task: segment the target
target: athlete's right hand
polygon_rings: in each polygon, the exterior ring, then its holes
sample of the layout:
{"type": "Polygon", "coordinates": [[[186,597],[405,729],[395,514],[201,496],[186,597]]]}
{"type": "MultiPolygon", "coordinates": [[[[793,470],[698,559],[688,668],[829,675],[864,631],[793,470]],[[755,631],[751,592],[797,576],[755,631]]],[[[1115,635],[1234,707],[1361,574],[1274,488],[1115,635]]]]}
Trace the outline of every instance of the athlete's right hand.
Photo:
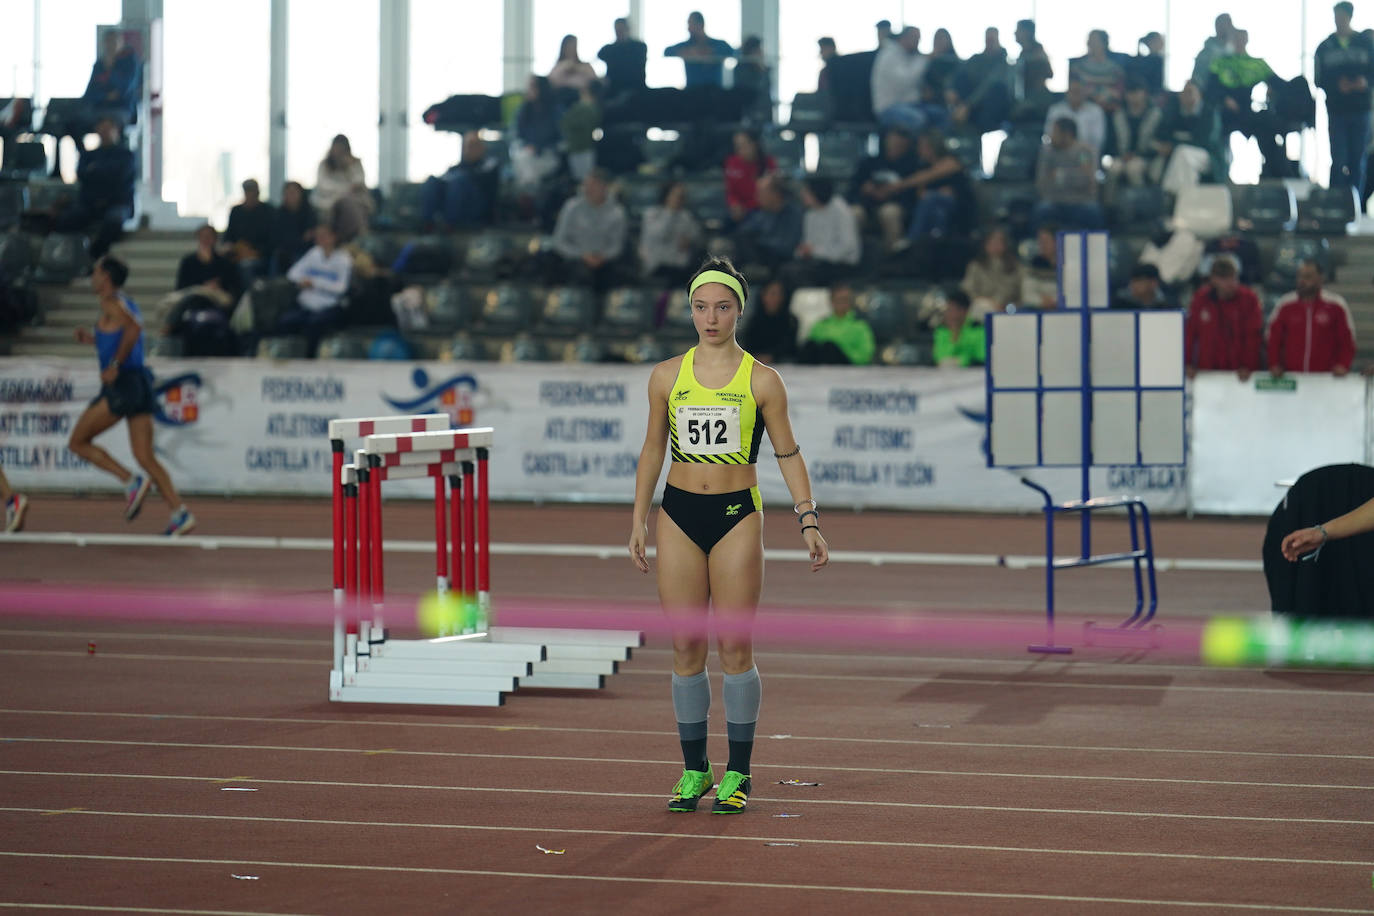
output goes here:
{"type": "Polygon", "coordinates": [[[628,548],[633,561],[640,571],[647,574],[650,570],[646,556],[647,524],[634,526],[629,541],[628,548]]]}
{"type": "Polygon", "coordinates": [[[80,326],[74,329],[75,340],[79,343],[84,344],[91,344],[94,340],[94,336],[90,329],[84,326],[80,326]]]}

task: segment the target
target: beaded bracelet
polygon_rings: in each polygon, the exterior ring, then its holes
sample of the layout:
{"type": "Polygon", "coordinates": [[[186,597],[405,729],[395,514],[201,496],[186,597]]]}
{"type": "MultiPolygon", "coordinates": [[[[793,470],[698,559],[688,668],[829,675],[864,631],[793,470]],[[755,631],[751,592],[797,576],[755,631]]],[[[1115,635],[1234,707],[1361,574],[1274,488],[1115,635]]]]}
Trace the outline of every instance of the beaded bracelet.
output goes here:
{"type": "Polygon", "coordinates": [[[819,515],[818,510],[810,509],[799,513],[798,518],[799,524],[802,524],[807,516],[814,516],[818,523],[819,515]]]}

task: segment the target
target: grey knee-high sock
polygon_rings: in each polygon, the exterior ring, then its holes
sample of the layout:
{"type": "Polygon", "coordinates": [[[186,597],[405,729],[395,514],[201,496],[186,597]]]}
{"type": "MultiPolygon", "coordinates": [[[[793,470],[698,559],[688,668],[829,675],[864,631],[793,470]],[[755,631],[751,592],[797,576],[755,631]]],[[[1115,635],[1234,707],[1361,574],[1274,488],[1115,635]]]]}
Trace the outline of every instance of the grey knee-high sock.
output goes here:
{"type": "Polygon", "coordinates": [[[761,682],[758,670],[756,666],[745,672],[725,675],[723,693],[726,711],[729,758],[727,769],[748,775],[750,771],[752,750],[761,701],[761,682]]]}
{"type": "Polygon", "coordinates": [[[706,751],[711,690],[708,673],[704,670],[698,674],[684,677],[674,673],[672,677],[672,694],[675,714],[686,770],[705,771],[708,765],[706,751]]]}

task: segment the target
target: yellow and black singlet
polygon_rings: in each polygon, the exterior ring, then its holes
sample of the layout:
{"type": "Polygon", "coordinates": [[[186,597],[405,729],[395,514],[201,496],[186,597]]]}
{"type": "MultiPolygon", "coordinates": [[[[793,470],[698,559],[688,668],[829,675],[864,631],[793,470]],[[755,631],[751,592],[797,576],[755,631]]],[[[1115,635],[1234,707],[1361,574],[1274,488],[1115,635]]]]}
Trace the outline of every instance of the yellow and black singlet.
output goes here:
{"type": "Polygon", "coordinates": [[[668,419],[672,461],[737,465],[756,464],[764,423],[751,387],[754,358],[745,351],[736,373],[725,386],[715,389],[704,386],[695,378],[694,367],[694,347],[686,352],[668,401],[668,419]]]}

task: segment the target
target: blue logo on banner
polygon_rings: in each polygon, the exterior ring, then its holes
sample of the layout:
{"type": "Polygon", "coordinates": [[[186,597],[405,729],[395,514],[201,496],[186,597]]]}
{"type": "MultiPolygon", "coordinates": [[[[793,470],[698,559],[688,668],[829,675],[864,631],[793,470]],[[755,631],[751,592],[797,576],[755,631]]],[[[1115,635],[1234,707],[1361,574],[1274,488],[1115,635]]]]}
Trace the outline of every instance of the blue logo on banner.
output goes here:
{"type": "Polygon", "coordinates": [[[157,384],[154,389],[156,408],[154,416],[159,423],[172,426],[186,426],[197,422],[199,410],[199,394],[202,383],[201,375],[193,372],[173,377],[157,384]]]}
{"type": "Polygon", "coordinates": [[[405,413],[413,413],[438,406],[438,410],[449,415],[452,423],[458,427],[471,426],[476,418],[471,396],[479,389],[475,376],[466,373],[453,376],[441,382],[433,383],[424,369],[417,367],[410,377],[419,394],[408,398],[395,398],[383,394],[383,400],[392,408],[405,413]]]}
{"type": "Polygon", "coordinates": [[[990,455],[990,448],[988,430],[988,418],[985,411],[972,409],[964,407],[956,407],[957,411],[966,418],[983,428],[983,436],[980,443],[980,451],[985,459],[990,455]]]}

